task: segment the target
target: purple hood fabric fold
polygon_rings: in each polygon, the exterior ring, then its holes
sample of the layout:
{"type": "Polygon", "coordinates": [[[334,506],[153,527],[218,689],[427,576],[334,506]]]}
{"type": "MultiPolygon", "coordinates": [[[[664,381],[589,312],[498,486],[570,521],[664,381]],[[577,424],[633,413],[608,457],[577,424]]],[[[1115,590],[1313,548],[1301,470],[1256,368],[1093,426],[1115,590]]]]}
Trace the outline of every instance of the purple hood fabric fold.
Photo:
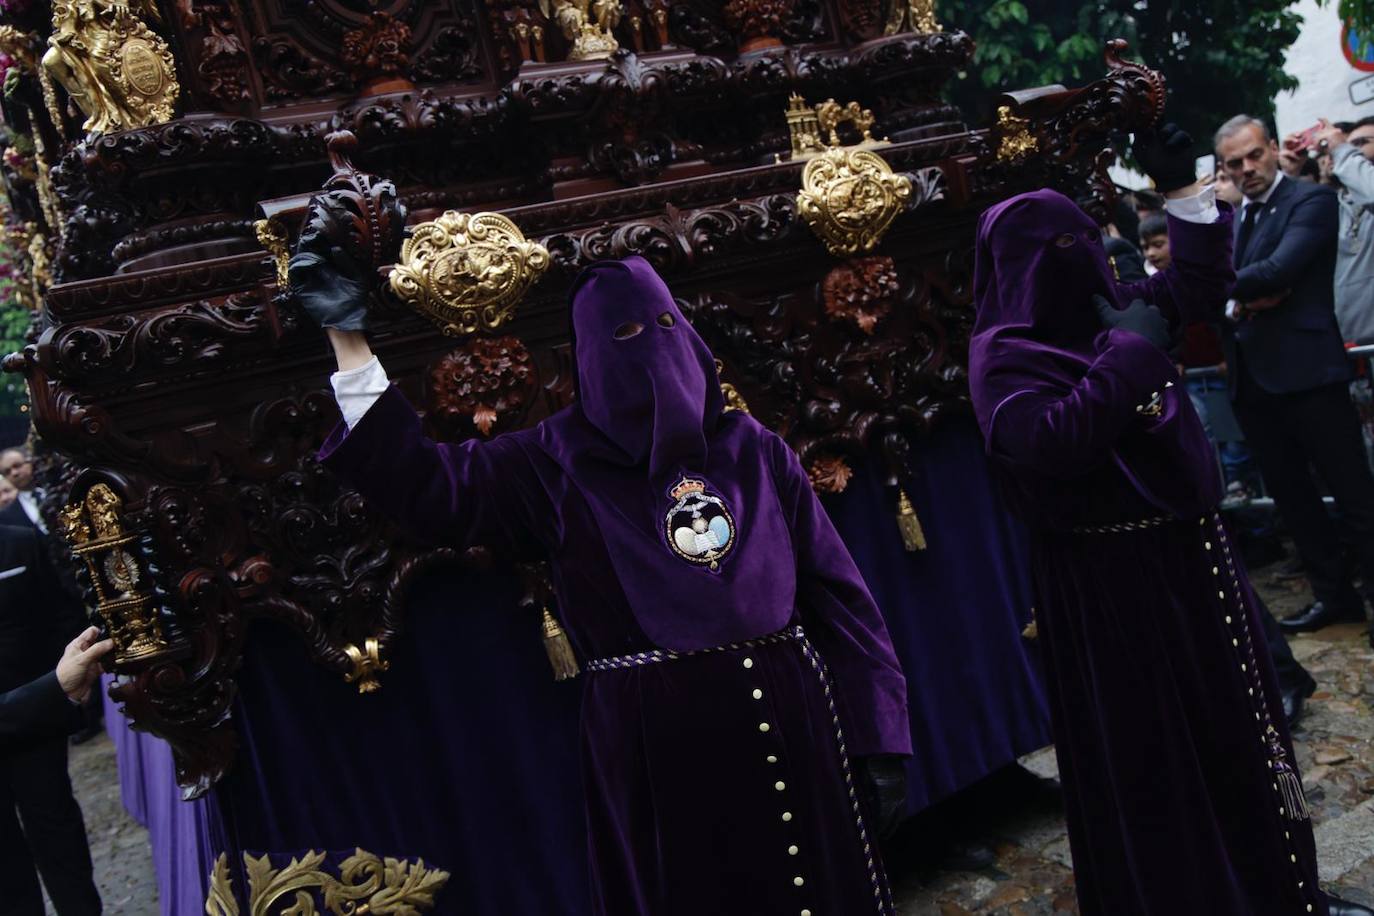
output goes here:
{"type": "Polygon", "coordinates": [[[615,574],[644,633],[659,647],[682,651],[705,648],[760,636],[783,627],[792,616],[796,597],[796,560],[763,440],[767,432],[748,415],[725,412],[712,353],[682,314],[665,284],[643,258],[592,263],[574,282],[571,293],[572,333],[577,372],[578,402],[539,425],[539,446],[558,463],[589,506],[607,542],[615,574]],[[673,552],[668,520],[676,499],[672,492],[685,478],[703,483],[706,495],[722,500],[734,522],[730,548],[714,566],[689,562],[673,552]]]}
{"type": "MultiPolygon", "coordinates": [[[[1044,188],[1010,198],[986,211],[980,220],[977,237],[974,290],[977,311],[969,355],[970,385],[975,414],[987,442],[992,443],[997,410],[1009,399],[1023,393],[1065,396],[1080,382],[1109,344],[1093,303],[1093,294],[1103,296],[1116,308],[1124,307],[1095,223],[1065,195],[1044,188]]],[[[1193,468],[1216,468],[1211,445],[1187,398],[1173,398],[1171,407],[1154,420],[1143,420],[1115,443],[1111,459],[1140,495],[1157,508],[1181,518],[1211,510],[1220,497],[1220,480],[1214,472],[1200,482],[1193,468]]]]}

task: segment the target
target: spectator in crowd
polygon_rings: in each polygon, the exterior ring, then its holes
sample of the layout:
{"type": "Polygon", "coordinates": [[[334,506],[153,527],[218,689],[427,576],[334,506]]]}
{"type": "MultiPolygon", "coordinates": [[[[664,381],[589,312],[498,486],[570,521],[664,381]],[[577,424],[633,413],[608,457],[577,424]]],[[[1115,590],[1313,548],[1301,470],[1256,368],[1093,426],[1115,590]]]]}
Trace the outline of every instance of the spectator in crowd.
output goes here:
{"type": "Polygon", "coordinates": [[[0,510],[7,508],[13,503],[17,497],[18,491],[9,481],[6,477],[0,476],[0,510]]]}
{"type": "Polygon", "coordinates": [[[77,726],[81,720],[78,707],[84,704],[98,681],[100,672],[99,661],[113,646],[112,639],[97,640],[98,630],[90,627],[67,645],[55,669],[21,686],[0,693],[0,753],[7,752],[29,742],[58,735],[77,726]]]}
{"type": "MultiPolygon", "coordinates": [[[[84,916],[101,913],[82,814],[73,794],[67,768],[67,742],[60,728],[54,736],[7,747],[0,756],[0,880],[6,912],[40,914],[44,912],[38,879],[39,874],[59,916],[84,916]]],[[[83,607],[62,588],[33,527],[0,526],[0,692],[21,688],[50,671],[51,661],[74,634],[85,629],[83,607]]]]}
{"type": "Polygon", "coordinates": [[[1322,121],[1323,129],[1314,136],[1317,147],[1330,157],[1332,177],[1337,188],[1340,215],[1334,286],[1335,313],[1344,339],[1348,344],[1374,342],[1374,292],[1370,289],[1374,278],[1374,117],[1368,117],[1346,127],[1322,121]]]}
{"type": "MultiPolygon", "coordinates": [[[[37,485],[31,453],[26,449],[17,447],[0,451],[0,480],[15,490],[15,497],[6,503],[0,493],[0,525],[32,528],[44,537],[49,533],[41,514],[40,506],[44,493],[37,485]]],[[[71,744],[81,744],[102,732],[104,710],[100,695],[93,695],[85,709],[85,725],[71,737],[71,744]]],[[[68,577],[61,580],[62,587],[74,598],[79,598],[79,591],[74,582],[68,577]]]]}
{"type": "MultiPolygon", "coordinates": [[[[1336,316],[1347,346],[1374,343],[1374,294],[1370,291],[1374,278],[1374,160],[1374,117],[1368,117],[1354,123],[1331,123],[1323,119],[1312,140],[1332,186],[1337,189],[1340,212],[1340,223],[1334,289],[1336,316]]],[[[1367,457],[1374,468],[1374,387],[1371,383],[1371,363],[1361,359],[1360,376],[1351,383],[1351,396],[1359,413],[1367,457]]]]}
{"type": "Polygon", "coordinates": [[[1235,245],[1237,275],[1223,335],[1230,391],[1239,421],[1269,491],[1292,534],[1317,600],[1279,624],[1288,632],[1311,631],[1340,620],[1365,620],[1364,606],[1311,469],[1315,468],[1335,498],[1345,521],[1364,582],[1374,584],[1374,476],[1365,458],[1358,419],[1348,392],[1351,371],[1335,316],[1333,288],[1339,217],[1336,195],[1329,187],[1291,180],[1279,170],[1279,150],[1264,123],[1243,114],[1224,123],[1214,140],[1218,160],[1245,197],[1235,245]]]}
{"type": "Polygon", "coordinates": [[[14,503],[0,512],[0,524],[35,528],[41,533],[47,534],[46,525],[41,516],[39,506],[44,492],[36,486],[32,457],[25,448],[11,448],[0,452],[0,472],[18,492],[14,503]]]}
{"type": "Polygon", "coordinates": [[[1151,275],[1166,268],[1170,262],[1166,217],[1162,214],[1151,214],[1141,221],[1139,231],[1140,247],[1146,262],[1146,273],[1151,275]]]}
{"type": "Polygon", "coordinates": [[[1132,192],[1132,197],[1137,216],[1137,222],[1142,221],[1152,214],[1164,214],[1164,197],[1157,192],[1149,189],[1141,189],[1132,192]]]}
{"type": "Polygon", "coordinates": [[[1214,177],[1215,192],[1218,199],[1224,201],[1239,210],[1244,200],[1244,195],[1231,179],[1224,169],[1218,168],[1214,177]]]}

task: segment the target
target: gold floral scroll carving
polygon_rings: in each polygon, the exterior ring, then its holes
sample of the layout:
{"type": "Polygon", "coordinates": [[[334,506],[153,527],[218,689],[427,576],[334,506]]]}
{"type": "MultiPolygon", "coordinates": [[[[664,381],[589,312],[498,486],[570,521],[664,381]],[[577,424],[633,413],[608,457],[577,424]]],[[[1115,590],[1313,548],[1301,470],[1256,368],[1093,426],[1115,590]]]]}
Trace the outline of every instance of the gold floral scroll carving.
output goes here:
{"type": "Polygon", "coordinates": [[[1038,139],[1030,130],[1028,121],[1013,114],[1009,106],[999,106],[997,113],[997,131],[1001,138],[997,154],[998,160],[1002,162],[1016,162],[1038,149],[1038,139]]]}
{"type": "Polygon", "coordinates": [[[161,17],[153,0],[55,0],[52,7],[53,31],[48,40],[49,47],[42,60],[42,67],[63,86],[87,117],[83,127],[87,132],[100,133],[143,127],[171,120],[180,90],[175,74],[175,64],[167,42],[150,28],[141,16],[156,20],[161,17]]]}
{"type": "Polygon", "coordinates": [[[912,195],[912,183],[908,177],[894,173],[883,158],[869,151],[851,148],[833,148],[808,162],[802,177],[803,186],[798,196],[798,211],[833,255],[846,257],[874,248],[912,195]]]}
{"type": "MultiPolygon", "coordinates": [[[[340,864],[337,878],[325,868],[325,852],[311,851],[276,869],[268,856],[257,857],[245,852],[243,857],[248,883],[248,916],[319,916],[326,913],[336,916],[408,916],[432,909],[451,874],[425,865],[423,859],[413,861],[380,857],[359,848],[340,864]]],[[[226,853],[221,853],[213,866],[205,911],[210,916],[244,916],[234,892],[226,853]]]]}
{"type": "Polygon", "coordinates": [[[390,286],[397,296],[437,323],[444,334],[455,336],[496,329],[512,316],[517,304],[551,264],[549,253],[541,244],[527,241],[517,226],[504,216],[493,213],[470,214],[447,210],[438,219],[417,225],[402,246],[399,263],[390,271],[390,286]]]}

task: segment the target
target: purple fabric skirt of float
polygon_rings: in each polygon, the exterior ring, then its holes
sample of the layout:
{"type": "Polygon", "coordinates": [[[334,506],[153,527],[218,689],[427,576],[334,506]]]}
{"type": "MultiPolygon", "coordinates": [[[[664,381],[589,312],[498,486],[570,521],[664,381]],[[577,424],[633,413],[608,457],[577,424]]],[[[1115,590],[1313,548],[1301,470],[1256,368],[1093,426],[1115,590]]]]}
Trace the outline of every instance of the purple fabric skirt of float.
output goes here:
{"type": "Polygon", "coordinates": [[[737,645],[681,654],[658,650],[590,662],[583,708],[583,770],[595,912],[608,916],[796,916],[800,914],[890,914],[891,900],[875,843],[865,827],[826,667],[799,625],[737,645]]]}
{"type": "Polygon", "coordinates": [[[1037,621],[1046,667],[1080,911],[1085,916],[1325,916],[1327,903],[1318,888],[1313,837],[1255,600],[1228,536],[1216,516],[1190,520],[1156,519],[1041,534],[1036,540],[1033,573],[1038,600],[1037,621]]]}

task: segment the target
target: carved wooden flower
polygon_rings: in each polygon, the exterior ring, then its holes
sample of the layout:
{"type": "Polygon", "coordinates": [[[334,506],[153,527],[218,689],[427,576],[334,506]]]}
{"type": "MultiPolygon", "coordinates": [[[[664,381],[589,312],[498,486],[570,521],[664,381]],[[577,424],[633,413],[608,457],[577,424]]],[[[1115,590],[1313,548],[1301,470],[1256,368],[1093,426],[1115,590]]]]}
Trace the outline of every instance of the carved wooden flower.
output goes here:
{"type": "Polygon", "coordinates": [[[410,27],[385,12],[372,12],[366,24],[345,34],[342,43],[342,63],[360,80],[386,75],[391,76],[403,73],[409,64],[409,51],[412,37],[410,27]]]}
{"type": "Polygon", "coordinates": [[[725,5],[723,11],[726,24],[744,39],[766,36],[779,37],[782,33],[783,23],[790,14],[794,4],[793,0],[730,0],[725,5]]]}
{"type": "Polygon", "coordinates": [[[470,434],[465,421],[470,421],[483,436],[488,436],[499,423],[517,420],[529,403],[535,384],[534,367],[529,353],[518,338],[507,336],[498,338],[475,337],[440,360],[430,372],[431,417],[445,437],[458,439],[470,434]]]}
{"type": "Polygon", "coordinates": [[[838,493],[843,492],[852,476],[853,472],[842,457],[822,456],[813,460],[808,468],[808,474],[814,490],[818,493],[838,493]]]}
{"type": "Polygon", "coordinates": [[[822,283],[823,300],[826,312],[832,319],[853,321],[865,334],[872,334],[879,320],[888,314],[900,289],[900,279],[893,259],[886,256],[872,256],[851,259],[833,269],[822,283]]]}

